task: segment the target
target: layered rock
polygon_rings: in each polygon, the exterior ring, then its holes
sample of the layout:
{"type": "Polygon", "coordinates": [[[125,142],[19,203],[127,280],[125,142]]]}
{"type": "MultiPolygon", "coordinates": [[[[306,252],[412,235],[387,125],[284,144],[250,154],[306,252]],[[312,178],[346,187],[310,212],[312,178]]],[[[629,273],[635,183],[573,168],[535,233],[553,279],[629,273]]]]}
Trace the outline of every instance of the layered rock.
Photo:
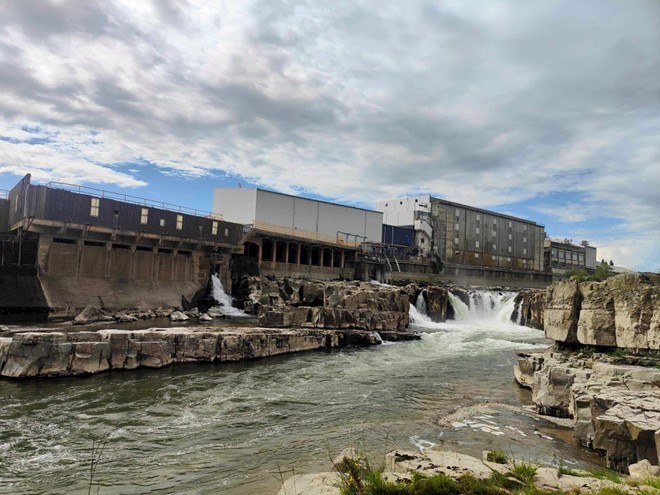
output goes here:
{"type": "Polygon", "coordinates": [[[638,274],[622,274],[611,278],[603,282],[581,282],[570,281],[554,283],[548,290],[547,295],[544,325],[546,337],[561,343],[616,347],[657,352],[660,348],[660,287],[647,283],[644,277],[638,274]]]}
{"type": "Polygon", "coordinates": [[[255,278],[252,285],[254,289],[250,296],[247,306],[258,309],[259,325],[264,327],[287,328],[291,327],[314,328],[372,330],[392,332],[405,331],[408,325],[409,296],[402,290],[357,282],[323,282],[288,279],[272,280],[255,278]]]}
{"type": "Polygon", "coordinates": [[[532,389],[532,399],[539,413],[562,417],[572,418],[576,437],[582,445],[600,451],[605,455],[608,466],[621,470],[630,464],[645,459],[657,465],[660,450],[660,362],[649,358],[619,358],[612,355],[593,353],[561,352],[551,349],[542,354],[520,354],[514,373],[519,383],[532,389]],[[639,362],[635,365],[626,363],[626,359],[639,362]]]}
{"type": "Polygon", "coordinates": [[[39,332],[19,333],[7,338],[0,338],[0,377],[16,378],[86,375],[114,369],[158,368],[179,362],[228,362],[261,358],[280,354],[351,345],[375,345],[381,342],[380,336],[374,332],[353,330],[349,332],[321,330],[278,330],[247,328],[185,327],[131,331],[110,329],[93,332],[39,332]]]}
{"type": "Polygon", "coordinates": [[[532,328],[543,329],[544,323],[544,314],[546,303],[546,290],[540,289],[523,289],[515,296],[515,308],[511,318],[512,321],[524,326],[532,328]]]}

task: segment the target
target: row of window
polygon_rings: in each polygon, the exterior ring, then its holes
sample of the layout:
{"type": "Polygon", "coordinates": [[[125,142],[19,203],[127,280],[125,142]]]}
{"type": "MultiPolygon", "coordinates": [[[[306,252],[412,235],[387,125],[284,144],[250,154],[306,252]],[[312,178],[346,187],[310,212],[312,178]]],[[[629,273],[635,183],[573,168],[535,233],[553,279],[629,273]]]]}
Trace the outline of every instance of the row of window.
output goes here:
{"type": "MultiPolygon", "coordinates": [[[[95,217],[99,217],[100,202],[99,198],[91,198],[90,209],[90,216],[95,217]]],[[[147,225],[149,217],[149,208],[141,208],[140,221],[141,225],[147,225]]],[[[176,220],[176,230],[183,230],[183,215],[177,213],[176,220]]],[[[212,235],[217,235],[219,223],[216,221],[212,221],[212,235]]],[[[159,223],[161,228],[166,226],[166,219],[161,218],[159,223]]],[[[229,235],[228,229],[225,229],[225,236],[229,235]]]]}
{"type": "Polygon", "coordinates": [[[584,253],[553,248],[552,251],[552,261],[557,263],[566,264],[580,265],[584,265],[585,261],[584,257],[584,253]]]}

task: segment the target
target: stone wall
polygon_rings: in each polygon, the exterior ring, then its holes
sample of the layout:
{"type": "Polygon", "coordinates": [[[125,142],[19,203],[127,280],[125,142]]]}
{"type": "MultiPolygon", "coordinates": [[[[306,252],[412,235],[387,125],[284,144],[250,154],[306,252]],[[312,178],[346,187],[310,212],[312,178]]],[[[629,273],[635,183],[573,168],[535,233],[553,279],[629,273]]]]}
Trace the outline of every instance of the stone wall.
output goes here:
{"type": "Polygon", "coordinates": [[[622,274],[611,278],[603,282],[579,282],[572,281],[556,282],[548,289],[544,319],[544,328],[547,338],[563,343],[615,347],[630,349],[658,351],[660,347],[660,288],[649,283],[640,274],[622,274]]]}
{"type": "Polygon", "coordinates": [[[142,367],[157,368],[180,362],[229,362],[261,358],[281,354],[349,345],[373,345],[381,343],[381,339],[375,332],[355,331],[348,332],[317,330],[279,330],[248,328],[227,328],[220,330],[216,327],[152,329],[136,331],[112,330],[69,332],[36,332],[20,333],[8,338],[0,338],[0,376],[10,378],[21,378],[86,375],[111,370],[134,369],[142,367]]]}

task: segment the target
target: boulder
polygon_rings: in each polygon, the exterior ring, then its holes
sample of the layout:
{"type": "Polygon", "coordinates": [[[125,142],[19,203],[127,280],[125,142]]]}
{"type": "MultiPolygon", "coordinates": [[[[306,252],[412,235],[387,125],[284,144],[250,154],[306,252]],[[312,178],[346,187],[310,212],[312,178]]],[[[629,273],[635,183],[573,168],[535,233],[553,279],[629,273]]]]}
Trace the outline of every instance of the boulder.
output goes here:
{"type": "Polygon", "coordinates": [[[204,321],[208,322],[209,321],[213,321],[213,317],[209,314],[207,313],[203,313],[199,315],[198,320],[200,321],[204,321]]]}
{"type": "Polygon", "coordinates": [[[224,312],[220,306],[215,306],[208,308],[207,313],[207,314],[213,318],[220,318],[225,316],[224,312]]]}
{"type": "Polygon", "coordinates": [[[174,322],[179,321],[187,321],[189,318],[186,314],[180,311],[173,311],[169,316],[170,320],[174,322]]]}
{"type": "Polygon", "coordinates": [[[111,321],[113,317],[106,312],[94,306],[87,306],[84,310],[75,317],[72,323],[75,325],[82,325],[96,322],[101,321],[111,321]]]}
{"type": "Polygon", "coordinates": [[[645,479],[651,477],[660,476],[660,467],[656,465],[652,465],[648,460],[644,459],[636,463],[630,464],[628,467],[629,473],[631,477],[645,479]]]}

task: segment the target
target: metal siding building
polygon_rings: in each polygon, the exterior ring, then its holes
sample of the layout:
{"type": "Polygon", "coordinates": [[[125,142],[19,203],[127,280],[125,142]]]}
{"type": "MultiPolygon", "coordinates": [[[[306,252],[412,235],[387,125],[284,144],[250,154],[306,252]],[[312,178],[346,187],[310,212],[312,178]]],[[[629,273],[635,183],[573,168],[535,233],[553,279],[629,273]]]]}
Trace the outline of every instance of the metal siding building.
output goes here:
{"type": "Polygon", "coordinates": [[[295,232],[298,237],[317,238],[321,237],[336,241],[348,236],[352,238],[364,238],[368,241],[381,242],[382,212],[341,205],[258,189],[224,188],[215,188],[214,193],[213,208],[214,214],[220,214],[226,221],[248,224],[260,229],[276,232],[295,232]]]}

